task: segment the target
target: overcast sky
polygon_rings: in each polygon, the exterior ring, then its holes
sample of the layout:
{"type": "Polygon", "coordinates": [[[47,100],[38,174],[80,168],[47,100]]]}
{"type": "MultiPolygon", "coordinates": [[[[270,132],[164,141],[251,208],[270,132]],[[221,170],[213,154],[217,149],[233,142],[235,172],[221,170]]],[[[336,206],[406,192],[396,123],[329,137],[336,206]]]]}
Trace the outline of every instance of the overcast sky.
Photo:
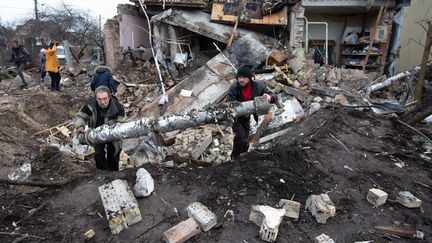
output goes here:
{"type": "MultiPolygon", "coordinates": [[[[63,2],[77,9],[87,10],[93,15],[97,18],[100,14],[102,18],[102,24],[105,23],[105,20],[111,18],[116,15],[117,11],[117,4],[124,3],[128,3],[133,4],[128,0],[63,0],[63,2]]],[[[34,9],[35,0],[0,0],[0,21],[3,25],[8,22],[14,22],[17,20],[25,19],[34,18],[35,14],[34,9]]],[[[37,0],[38,4],[38,9],[42,9],[47,6],[53,6],[62,2],[58,0],[37,0]]]]}

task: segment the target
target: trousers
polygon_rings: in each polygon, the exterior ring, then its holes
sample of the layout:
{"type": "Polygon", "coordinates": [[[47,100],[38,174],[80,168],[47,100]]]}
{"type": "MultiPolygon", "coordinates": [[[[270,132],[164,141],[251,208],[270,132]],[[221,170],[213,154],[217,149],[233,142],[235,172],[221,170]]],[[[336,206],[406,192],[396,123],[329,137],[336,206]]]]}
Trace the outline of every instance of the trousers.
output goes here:
{"type": "Polygon", "coordinates": [[[119,162],[121,149],[116,155],[115,152],[115,148],[113,144],[114,143],[108,143],[106,144],[99,144],[94,147],[95,149],[95,157],[96,166],[97,168],[102,170],[117,171],[119,170],[119,162]]]}
{"type": "Polygon", "coordinates": [[[236,119],[232,127],[235,135],[234,137],[232,155],[231,153],[231,158],[235,158],[239,156],[241,154],[239,153],[247,152],[249,147],[249,141],[250,125],[250,121],[249,117],[245,118],[241,117],[236,119]]]}

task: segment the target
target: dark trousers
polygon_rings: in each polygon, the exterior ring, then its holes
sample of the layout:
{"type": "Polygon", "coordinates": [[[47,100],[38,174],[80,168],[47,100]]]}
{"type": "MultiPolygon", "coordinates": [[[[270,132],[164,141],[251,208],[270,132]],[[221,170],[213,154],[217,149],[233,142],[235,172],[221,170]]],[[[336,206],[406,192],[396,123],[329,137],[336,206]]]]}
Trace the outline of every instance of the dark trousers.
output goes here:
{"type": "Polygon", "coordinates": [[[117,171],[119,170],[119,163],[120,153],[121,151],[116,154],[115,153],[115,148],[113,144],[111,143],[107,143],[109,144],[99,144],[94,147],[95,149],[95,156],[96,166],[97,168],[102,170],[117,171]]]}
{"type": "Polygon", "coordinates": [[[232,158],[236,158],[241,154],[239,153],[247,152],[249,147],[249,141],[250,123],[250,119],[248,118],[237,118],[232,127],[233,129],[234,135],[235,133],[233,144],[233,150],[231,156],[232,158]]]}
{"type": "Polygon", "coordinates": [[[26,66],[26,64],[24,63],[20,63],[22,64],[18,64],[16,68],[18,76],[20,77],[22,81],[22,85],[20,86],[26,86],[27,84],[24,77],[23,72],[23,71],[26,66]]]}
{"type": "Polygon", "coordinates": [[[51,78],[51,90],[54,91],[60,91],[60,83],[61,77],[59,72],[50,72],[50,71],[48,72],[51,78]]]}

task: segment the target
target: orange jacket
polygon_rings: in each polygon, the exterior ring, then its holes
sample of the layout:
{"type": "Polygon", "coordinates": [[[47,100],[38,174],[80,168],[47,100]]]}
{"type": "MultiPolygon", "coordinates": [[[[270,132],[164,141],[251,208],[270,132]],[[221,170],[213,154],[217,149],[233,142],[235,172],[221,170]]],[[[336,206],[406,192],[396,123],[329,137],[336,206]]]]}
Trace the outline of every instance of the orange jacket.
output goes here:
{"type": "Polygon", "coordinates": [[[59,66],[58,59],[56,51],[58,46],[54,45],[53,48],[49,48],[47,49],[45,54],[46,56],[46,60],[45,67],[47,72],[51,72],[58,73],[59,71],[59,66]]]}

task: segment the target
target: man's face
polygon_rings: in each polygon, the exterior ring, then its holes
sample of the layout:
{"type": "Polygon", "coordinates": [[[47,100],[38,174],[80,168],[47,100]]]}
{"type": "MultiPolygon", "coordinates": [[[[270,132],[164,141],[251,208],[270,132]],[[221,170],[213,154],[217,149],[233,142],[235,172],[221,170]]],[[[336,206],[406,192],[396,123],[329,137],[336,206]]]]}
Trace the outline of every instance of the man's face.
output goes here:
{"type": "Polygon", "coordinates": [[[18,43],[16,42],[12,42],[12,46],[13,48],[17,48],[18,47],[18,43]]]}
{"type": "Polygon", "coordinates": [[[109,95],[107,94],[109,93],[104,92],[100,92],[96,94],[96,99],[99,106],[104,109],[108,107],[110,99],[109,95]]]}
{"type": "Polygon", "coordinates": [[[241,87],[245,87],[249,84],[250,80],[248,77],[239,76],[238,79],[239,83],[241,87]]]}

